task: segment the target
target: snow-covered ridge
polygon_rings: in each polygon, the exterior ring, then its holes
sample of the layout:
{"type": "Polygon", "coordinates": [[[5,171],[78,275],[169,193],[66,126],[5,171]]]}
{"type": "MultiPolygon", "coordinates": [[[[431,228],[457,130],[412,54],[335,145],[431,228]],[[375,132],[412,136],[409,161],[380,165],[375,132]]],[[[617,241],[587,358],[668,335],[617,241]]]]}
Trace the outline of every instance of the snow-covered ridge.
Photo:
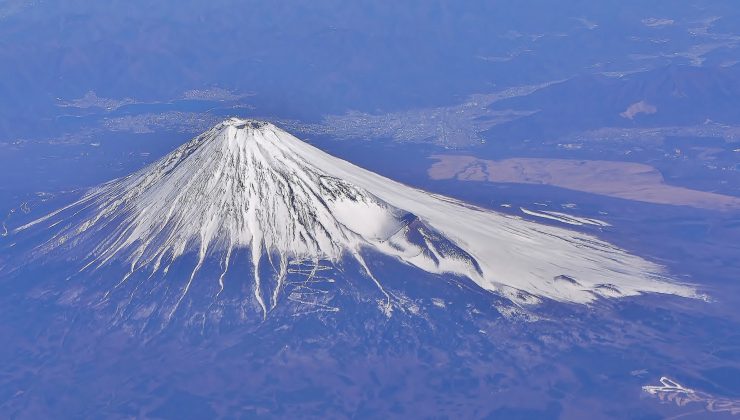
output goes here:
{"type": "MultiPolygon", "coordinates": [[[[222,122],[141,171],[98,187],[74,204],[16,230],[17,232],[39,224],[69,223],[45,246],[45,250],[95,237],[99,242],[83,270],[92,270],[114,259],[125,259],[131,268],[120,284],[139,269],[166,273],[171,263],[190,249],[200,256],[179,299],[183,300],[206,257],[223,258],[224,275],[230,265],[242,263],[231,258],[237,248],[250,249],[254,280],[254,297],[265,312],[276,303],[291,260],[338,261],[345,257],[354,257],[384,294],[383,280],[373,276],[363,257],[369,248],[430,273],[449,273],[468,277],[485,289],[514,298],[533,300],[542,297],[567,302],[587,303],[599,297],[619,297],[651,292],[696,296],[692,288],[665,280],[661,267],[586,234],[533,223],[405,186],[325,153],[269,123],[237,119],[222,122]],[[265,259],[278,268],[275,278],[261,279],[259,267],[265,259]],[[263,296],[261,282],[274,282],[272,296],[263,296]],[[70,213],[86,214],[84,221],[68,222],[70,213]]],[[[387,294],[387,309],[391,308],[391,296],[387,294]]]]}

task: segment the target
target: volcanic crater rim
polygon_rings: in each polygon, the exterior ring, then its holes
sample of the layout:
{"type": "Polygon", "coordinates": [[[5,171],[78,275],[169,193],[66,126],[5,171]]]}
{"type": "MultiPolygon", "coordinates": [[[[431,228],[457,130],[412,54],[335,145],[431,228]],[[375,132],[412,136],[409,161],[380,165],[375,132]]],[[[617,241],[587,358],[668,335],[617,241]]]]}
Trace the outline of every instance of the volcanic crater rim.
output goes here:
{"type": "Polygon", "coordinates": [[[269,122],[261,120],[251,119],[244,119],[233,117],[223,121],[221,124],[228,127],[233,127],[238,130],[250,128],[255,129],[261,129],[267,127],[271,125],[269,122]]]}

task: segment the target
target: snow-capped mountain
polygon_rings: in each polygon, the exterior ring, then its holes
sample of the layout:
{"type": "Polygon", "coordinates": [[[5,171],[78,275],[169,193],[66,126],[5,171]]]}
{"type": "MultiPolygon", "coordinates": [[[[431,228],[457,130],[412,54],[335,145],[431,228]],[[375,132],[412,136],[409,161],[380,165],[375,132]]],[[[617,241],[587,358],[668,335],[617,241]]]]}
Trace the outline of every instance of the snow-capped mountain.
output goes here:
{"type": "MultiPolygon", "coordinates": [[[[366,261],[369,255],[383,255],[432,275],[448,274],[468,278],[485,290],[525,303],[537,303],[543,298],[564,302],[587,303],[599,298],[614,298],[650,292],[695,296],[693,288],[667,280],[660,267],[590,235],[534,223],[406,186],[329,155],[269,123],[231,118],[221,123],[141,171],[95,188],[77,202],[17,229],[13,233],[33,231],[53,232],[34,252],[37,257],[61,250],[73,250],[84,257],[77,274],[99,271],[113,262],[126,264],[127,269],[104,296],[123,286],[137,273],[144,282],[167,282],[176,285],[176,296],[163,316],[170,318],[199,281],[216,285],[212,299],[217,299],[234,269],[248,267],[240,278],[264,315],[277,305],[287,280],[303,262],[338,267],[348,258],[361,268],[360,275],[383,294],[382,310],[391,313],[395,297],[386,290],[385,279],[375,275],[366,261]],[[185,260],[186,255],[195,256],[187,272],[178,271],[179,283],[166,278],[172,265],[185,260]],[[216,262],[221,272],[214,275],[199,275],[205,265],[216,262]]],[[[138,285],[128,293],[136,295],[138,285]]]]}

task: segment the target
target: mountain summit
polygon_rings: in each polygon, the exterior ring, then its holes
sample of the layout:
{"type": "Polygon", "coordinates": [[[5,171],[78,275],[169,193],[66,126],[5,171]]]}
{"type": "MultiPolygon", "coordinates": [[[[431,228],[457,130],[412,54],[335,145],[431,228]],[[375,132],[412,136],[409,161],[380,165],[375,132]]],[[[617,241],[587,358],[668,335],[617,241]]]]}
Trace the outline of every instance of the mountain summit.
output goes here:
{"type": "Polygon", "coordinates": [[[37,256],[60,249],[84,251],[80,273],[98,270],[113,262],[125,263],[127,269],[112,289],[124,287],[135,273],[146,273],[141,282],[167,282],[178,291],[164,315],[169,320],[198,281],[215,284],[213,299],[217,299],[235,267],[250,267],[241,273],[248,279],[250,293],[264,316],[279,303],[282,289],[299,264],[340,266],[346,258],[356,263],[365,278],[383,294],[382,310],[391,312],[395,298],[385,290],[384,279],[375,276],[366,262],[370,255],[380,254],[432,275],[465,276],[484,289],[529,304],[545,299],[565,302],[588,303],[600,297],[620,297],[649,292],[694,296],[692,288],[666,281],[660,267],[587,234],[539,224],[470,205],[403,185],[330,155],[302,141],[270,123],[232,118],[219,124],[139,172],[93,189],[77,202],[15,230],[49,229],[55,233],[36,250],[37,256]],[[177,282],[167,277],[172,264],[189,254],[193,263],[177,282]],[[205,264],[216,262],[221,269],[217,275],[198,275],[205,264]]]}

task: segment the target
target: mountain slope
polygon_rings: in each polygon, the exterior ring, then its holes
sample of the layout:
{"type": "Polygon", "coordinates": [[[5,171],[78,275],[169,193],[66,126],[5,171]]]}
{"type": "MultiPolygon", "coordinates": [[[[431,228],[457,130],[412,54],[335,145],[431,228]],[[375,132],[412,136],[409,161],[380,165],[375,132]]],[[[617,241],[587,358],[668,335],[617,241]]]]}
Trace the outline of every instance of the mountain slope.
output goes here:
{"type": "Polygon", "coordinates": [[[37,256],[64,249],[88,256],[79,272],[98,270],[113,261],[125,261],[128,269],[114,288],[122,287],[134,273],[149,272],[149,281],[158,281],[158,273],[166,275],[174,262],[191,252],[198,256],[167,317],[173,316],[195,281],[218,281],[220,294],[229,268],[242,264],[237,252],[248,250],[252,293],[264,315],[275,306],[292,264],[307,261],[339,265],[344,257],[353,259],[385,297],[382,308],[389,313],[394,299],[384,288],[383,279],[375,277],[364,260],[371,250],[432,274],[452,274],[469,278],[482,288],[525,303],[545,298],[565,302],[588,303],[600,297],[618,297],[653,292],[695,297],[694,289],[667,281],[658,266],[589,235],[526,221],[405,186],[322,152],[269,123],[230,118],[141,171],[94,189],[77,202],[17,229],[14,233],[48,228],[54,235],[36,250],[37,256]],[[222,268],[221,276],[197,276],[205,262],[217,260],[222,268]],[[273,267],[273,274],[265,277],[262,265],[273,267]]]}

